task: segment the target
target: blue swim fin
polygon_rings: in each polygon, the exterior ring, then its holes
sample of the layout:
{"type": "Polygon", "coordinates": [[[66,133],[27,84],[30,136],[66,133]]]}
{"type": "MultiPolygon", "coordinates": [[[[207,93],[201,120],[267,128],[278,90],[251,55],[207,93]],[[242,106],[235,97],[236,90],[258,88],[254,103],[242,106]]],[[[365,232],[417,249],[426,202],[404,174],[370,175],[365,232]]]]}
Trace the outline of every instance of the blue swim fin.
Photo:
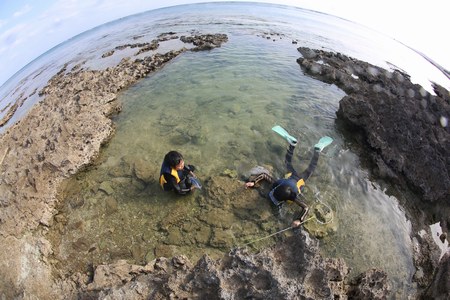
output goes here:
{"type": "Polygon", "coordinates": [[[272,130],[277,133],[284,138],[292,145],[296,145],[297,143],[297,139],[290,135],[285,129],[278,125],[277,125],[273,127],[272,130]]]}
{"type": "Polygon", "coordinates": [[[323,151],[322,150],[333,142],[333,139],[331,137],[325,136],[326,137],[322,137],[319,141],[314,147],[315,148],[319,149],[319,151],[323,151]]]}
{"type": "Polygon", "coordinates": [[[190,180],[193,187],[194,185],[197,189],[201,190],[202,188],[202,186],[197,178],[193,177],[190,177],[190,180]]]}

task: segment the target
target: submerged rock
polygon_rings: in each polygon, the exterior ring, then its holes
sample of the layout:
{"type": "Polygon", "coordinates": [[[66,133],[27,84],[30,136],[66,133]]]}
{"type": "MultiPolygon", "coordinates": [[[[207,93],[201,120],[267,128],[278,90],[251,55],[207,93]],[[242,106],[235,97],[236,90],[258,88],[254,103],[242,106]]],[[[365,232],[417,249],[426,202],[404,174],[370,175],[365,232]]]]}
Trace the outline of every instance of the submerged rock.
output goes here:
{"type": "Polygon", "coordinates": [[[321,203],[315,203],[310,209],[309,215],[314,217],[311,221],[306,222],[304,226],[308,231],[312,235],[317,238],[323,238],[327,236],[336,232],[337,230],[337,222],[330,207],[327,206],[321,203]]]}
{"type": "Polygon", "coordinates": [[[108,195],[110,195],[114,193],[114,188],[113,190],[111,182],[107,181],[105,181],[101,183],[99,189],[108,195]]]}

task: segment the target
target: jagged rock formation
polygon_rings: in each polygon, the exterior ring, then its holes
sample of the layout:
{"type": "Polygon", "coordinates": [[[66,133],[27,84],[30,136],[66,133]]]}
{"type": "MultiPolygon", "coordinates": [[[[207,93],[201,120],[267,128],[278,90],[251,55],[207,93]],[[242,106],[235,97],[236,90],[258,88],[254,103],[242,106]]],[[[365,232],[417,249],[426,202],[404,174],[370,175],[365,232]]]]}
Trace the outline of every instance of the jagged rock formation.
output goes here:
{"type": "Polygon", "coordinates": [[[120,298],[135,299],[242,299],[248,298],[255,299],[348,299],[385,299],[390,291],[383,271],[371,270],[363,274],[353,283],[347,283],[348,268],[342,259],[324,259],[319,254],[318,241],[310,239],[306,233],[299,232],[281,243],[256,254],[252,254],[243,249],[235,249],[219,260],[212,260],[206,255],[194,265],[183,255],[171,259],[159,258],[145,266],[132,266],[123,261],[113,265],[97,267],[92,282],[78,291],[78,297],[89,297],[99,299],[116,299],[120,298]]]}
{"type": "MultiPolygon", "coordinates": [[[[448,122],[450,115],[450,93],[442,87],[434,84],[435,95],[431,95],[420,86],[411,82],[408,75],[397,70],[390,72],[374,65],[348,57],[339,53],[334,53],[302,47],[298,49],[302,55],[297,61],[307,74],[322,81],[335,84],[348,94],[340,101],[337,123],[348,140],[353,141],[361,147],[366,156],[370,157],[373,175],[398,184],[406,190],[411,189],[419,195],[418,202],[405,203],[415,215],[410,218],[418,224],[414,224],[418,232],[424,224],[429,225],[439,221],[445,233],[440,238],[444,240],[448,235],[448,225],[450,221],[450,129],[448,122]],[[425,221],[418,221],[422,212],[427,216],[425,221]],[[419,206],[424,211],[416,211],[419,206]]],[[[426,287],[432,279],[433,273],[442,274],[449,264],[448,260],[441,262],[438,270],[439,251],[432,241],[425,240],[419,233],[412,237],[420,246],[415,249],[415,263],[418,271],[414,277],[420,287],[426,287]]],[[[447,285],[447,289],[441,287],[439,297],[448,296],[450,292],[447,285]]]]}

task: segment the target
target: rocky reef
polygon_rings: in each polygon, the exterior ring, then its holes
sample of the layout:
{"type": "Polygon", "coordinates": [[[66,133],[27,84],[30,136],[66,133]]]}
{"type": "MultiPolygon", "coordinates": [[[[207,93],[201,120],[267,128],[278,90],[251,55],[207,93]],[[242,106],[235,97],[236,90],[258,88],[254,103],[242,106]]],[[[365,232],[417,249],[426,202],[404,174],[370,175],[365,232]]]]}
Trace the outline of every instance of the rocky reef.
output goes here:
{"type": "MultiPolygon", "coordinates": [[[[411,82],[409,75],[397,70],[391,72],[371,64],[348,57],[342,54],[310,49],[302,47],[298,49],[302,55],[297,61],[306,74],[325,82],[335,84],[347,94],[340,102],[337,114],[337,125],[353,148],[363,156],[369,158],[367,164],[374,178],[396,183],[402,192],[413,191],[408,203],[403,203],[412,221],[415,232],[420,232],[425,226],[439,222],[444,232],[440,237],[443,242],[449,234],[448,225],[450,220],[450,129],[448,122],[450,115],[450,93],[439,85],[434,84],[434,96],[418,85],[411,82]]],[[[417,271],[414,279],[422,287],[428,286],[434,273],[438,276],[447,276],[442,269],[448,270],[448,259],[443,258],[438,271],[439,252],[431,241],[425,241],[419,233],[414,238],[419,245],[416,250],[415,260],[417,271]]],[[[450,291],[441,285],[440,297],[450,296],[450,291]]]]}
{"type": "MultiPolygon", "coordinates": [[[[319,253],[318,241],[303,230],[297,231],[279,243],[254,254],[243,248],[235,248],[218,260],[205,256],[193,264],[184,256],[158,257],[144,265],[134,265],[121,260],[114,263],[94,266],[90,273],[78,273],[65,277],[55,270],[52,245],[45,236],[49,227],[54,225],[57,212],[58,192],[64,181],[90,165],[114,133],[114,125],[110,118],[122,109],[116,98],[117,93],[158,69],[185,51],[212,50],[228,40],[227,36],[222,34],[184,36],[180,40],[195,46],[137,59],[124,59],[116,66],[99,71],[88,70],[79,65],[70,69],[64,68],[49,81],[46,87],[39,92],[45,99],[36,104],[26,116],[5,131],[0,137],[0,207],[0,240],[3,250],[0,254],[0,294],[2,298],[32,299],[192,299],[387,299],[391,293],[386,273],[381,270],[368,270],[353,279],[348,278],[349,270],[344,260],[324,258],[319,253]]],[[[302,56],[298,61],[306,73],[320,80],[338,85],[348,95],[341,101],[338,117],[339,125],[349,141],[356,141],[362,151],[369,153],[374,176],[395,181],[406,190],[411,188],[419,196],[411,206],[411,219],[419,220],[415,225],[418,230],[426,222],[440,220],[444,226],[448,222],[449,176],[449,127],[443,123],[449,118],[449,93],[442,88],[435,85],[436,97],[410,82],[407,75],[398,71],[391,72],[339,54],[303,48],[298,48],[302,56]],[[434,209],[428,210],[422,202],[429,203],[434,209]],[[424,213],[426,221],[419,218],[424,213]]],[[[449,296],[449,252],[439,261],[438,249],[418,234],[415,238],[417,242],[416,261],[418,272],[415,278],[424,297],[444,298],[449,296]]],[[[140,48],[142,53],[156,49],[159,41],[178,38],[174,33],[168,33],[151,42],[123,46],[140,48]]],[[[213,183],[224,179],[220,177],[211,179],[209,193],[220,193],[220,187],[214,188],[213,183]]],[[[113,54],[116,48],[104,54],[105,59],[113,54]]],[[[205,216],[212,224],[216,216],[205,216]]],[[[160,226],[170,227],[172,222],[160,226]]]]}
{"type": "Polygon", "coordinates": [[[432,95],[420,86],[411,82],[408,75],[400,71],[389,72],[379,67],[338,54],[328,52],[299,48],[303,56],[297,60],[307,74],[323,81],[335,84],[347,94],[340,102],[339,109],[337,113],[338,119],[353,135],[359,134],[360,142],[370,150],[375,175],[408,187],[419,193],[424,201],[433,202],[446,202],[450,197],[450,128],[447,124],[450,117],[450,95],[442,86],[433,85],[436,95],[432,95]]]}
{"type": "Polygon", "coordinates": [[[142,299],[270,299],[346,299],[347,297],[355,299],[385,299],[389,292],[386,274],[381,271],[369,270],[350,283],[345,281],[349,271],[343,259],[324,259],[319,255],[318,240],[310,239],[306,233],[300,232],[275,246],[264,250],[257,254],[252,254],[243,249],[235,249],[219,260],[211,260],[208,256],[204,256],[194,266],[184,255],[171,258],[159,258],[145,266],[132,266],[123,261],[107,266],[98,266],[95,272],[94,279],[78,296],[105,299],[111,298],[142,299]]]}

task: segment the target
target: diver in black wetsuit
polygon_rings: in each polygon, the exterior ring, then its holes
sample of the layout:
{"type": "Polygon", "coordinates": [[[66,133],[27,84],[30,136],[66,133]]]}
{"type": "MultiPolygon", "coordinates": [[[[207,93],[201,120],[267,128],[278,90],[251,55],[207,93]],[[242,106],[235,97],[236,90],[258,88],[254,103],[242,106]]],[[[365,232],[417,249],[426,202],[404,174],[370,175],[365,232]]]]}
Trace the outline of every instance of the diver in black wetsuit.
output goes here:
{"type": "Polygon", "coordinates": [[[292,157],[297,141],[288,140],[290,144],[287,150],[285,158],[286,167],[289,172],[286,176],[288,178],[275,180],[268,172],[262,172],[251,176],[245,185],[246,188],[253,187],[259,182],[263,180],[267,181],[272,185],[271,190],[268,195],[271,201],[276,207],[280,208],[285,202],[289,200],[294,202],[300,206],[301,210],[296,216],[292,223],[292,227],[299,227],[305,219],[309,209],[305,202],[299,198],[303,197],[302,192],[305,186],[305,182],[311,175],[316,168],[320,153],[333,139],[326,137],[326,143],[324,139],[322,139],[315,145],[313,156],[306,170],[299,174],[296,171],[292,165],[292,157]]]}
{"type": "Polygon", "coordinates": [[[178,194],[184,195],[189,193],[196,188],[196,185],[192,183],[191,179],[196,177],[194,173],[195,169],[194,165],[187,165],[186,167],[183,157],[180,152],[174,151],[170,151],[165,155],[163,163],[161,167],[160,176],[160,184],[164,191],[173,191],[178,194]]]}

